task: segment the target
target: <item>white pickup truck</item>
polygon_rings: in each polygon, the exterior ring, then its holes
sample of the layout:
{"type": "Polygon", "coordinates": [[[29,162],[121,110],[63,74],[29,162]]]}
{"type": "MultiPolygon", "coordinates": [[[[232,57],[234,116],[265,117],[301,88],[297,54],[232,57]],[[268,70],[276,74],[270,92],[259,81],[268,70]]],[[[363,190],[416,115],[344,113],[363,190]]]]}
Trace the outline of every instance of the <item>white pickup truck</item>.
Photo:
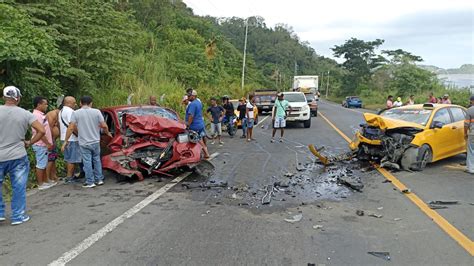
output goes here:
{"type": "Polygon", "coordinates": [[[287,117],[287,121],[292,122],[302,122],[305,128],[311,128],[311,121],[310,108],[305,97],[304,93],[300,92],[283,92],[284,95],[284,99],[288,101],[291,108],[291,114],[287,117]]]}

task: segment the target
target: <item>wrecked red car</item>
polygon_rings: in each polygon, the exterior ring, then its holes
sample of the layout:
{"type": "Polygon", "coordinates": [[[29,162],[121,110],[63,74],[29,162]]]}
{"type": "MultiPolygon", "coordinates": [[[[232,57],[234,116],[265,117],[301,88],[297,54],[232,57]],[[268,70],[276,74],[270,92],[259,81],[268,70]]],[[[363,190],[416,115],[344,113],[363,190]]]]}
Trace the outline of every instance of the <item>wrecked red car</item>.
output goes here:
{"type": "Polygon", "coordinates": [[[135,177],[142,181],[146,175],[161,175],[172,176],[168,171],[183,167],[193,168],[199,164],[203,158],[201,154],[202,148],[198,141],[198,134],[192,131],[188,131],[176,112],[167,108],[156,106],[140,105],[142,106],[120,106],[104,108],[101,111],[113,137],[102,134],[101,139],[102,167],[126,177],[135,177]]]}

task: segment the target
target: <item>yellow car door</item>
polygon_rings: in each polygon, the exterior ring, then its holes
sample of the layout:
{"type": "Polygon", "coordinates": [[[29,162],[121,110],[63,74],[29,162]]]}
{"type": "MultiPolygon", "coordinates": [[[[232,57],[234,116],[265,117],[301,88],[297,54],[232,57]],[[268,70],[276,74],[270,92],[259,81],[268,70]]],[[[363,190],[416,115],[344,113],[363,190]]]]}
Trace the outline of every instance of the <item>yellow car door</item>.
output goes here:
{"type": "Polygon", "coordinates": [[[454,149],[453,150],[453,155],[466,152],[466,143],[464,137],[464,120],[466,115],[465,110],[461,107],[451,107],[448,109],[450,109],[453,119],[454,123],[452,124],[452,128],[455,132],[452,140],[453,142],[454,149]]]}
{"type": "Polygon", "coordinates": [[[455,148],[453,146],[453,138],[454,132],[452,128],[452,121],[450,113],[447,108],[442,108],[437,110],[436,111],[430,125],[428,141],[432,148],[433,154],[433,161],[445,158],[451,154],[455,148]]]}

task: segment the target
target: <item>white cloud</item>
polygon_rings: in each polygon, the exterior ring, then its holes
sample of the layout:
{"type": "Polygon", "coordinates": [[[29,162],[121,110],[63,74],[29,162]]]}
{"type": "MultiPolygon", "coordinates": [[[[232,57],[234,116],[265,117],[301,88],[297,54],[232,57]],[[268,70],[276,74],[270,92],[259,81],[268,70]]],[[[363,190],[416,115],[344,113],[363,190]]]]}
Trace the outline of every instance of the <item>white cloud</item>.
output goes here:
{"type": "Polygon", "coordinates": [[[352,37],[368,40],[378,38],[386,39],[387,44],[392,42],[391,38],[397,38],[394,42],[405,44],[400,48],[408,50],[420,46],[416,43],[403,43],[405,38],[424,36],[428,39],[438,38],[447,43],[434,45],[438,50],[428,49],[419,54],[429,63],[436,64],[443,67],[456,67],[464,63],[474,63],[472,58],[474,35],[474,27],[472,17],[474,17],[474,1],[464,0],[404,0],[392,1],[360,0],[356,1],[346,0],[319,1],[303,0],[284,1],[276,0],[183,0],[197,15],[209,15],[217,17],[245,17],[257,15],[264,18],[267,26],[272,27],[278,23],[291,25],[302,41],[310,42],[318,53],[329,57],[332,55],[330,48],[352,37]],[[445,29],[455,28],[450,23],[450,19],[468,25],[461,25],[460,30],[464,30],[463,39],[456,42],[467,43],[471,45],[458,53],[470,53],[471,57],[452,54],[458,48],[450,45],[449,40],[455,35],[459,36],[459,32],[450,32],[445,29]],[[470,13],[470,21],[457,19],[456,10],[470,13]],[[453,17],[443,16],[444,21],[436,21],[436,17],[428,14],[452,14],[453,17]],[[440,33],[436,35],[436,28],[429,28],[430,24],[436,24],[440,33]],[[419,16],[424,16],[425,20],[415,20],[419,16]],[[439,55],[446,54],[445,58],[439,55]]]}

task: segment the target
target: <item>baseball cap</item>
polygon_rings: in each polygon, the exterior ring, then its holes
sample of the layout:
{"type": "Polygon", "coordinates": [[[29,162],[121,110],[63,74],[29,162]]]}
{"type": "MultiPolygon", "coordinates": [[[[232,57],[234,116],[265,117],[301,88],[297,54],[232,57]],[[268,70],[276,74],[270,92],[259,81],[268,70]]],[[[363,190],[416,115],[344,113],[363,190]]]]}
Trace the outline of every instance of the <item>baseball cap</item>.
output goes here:
{"type": "Polygon", "coordinates": [[[277,95],[278,97],[283,96],[285,95],[281,92],[280,91],[277,95]]]}
{"type": "Polygon", "coordinates": [[[449,95],[448,94],[444,94],[443,98],[444,97],[449,97],[449,95]]]}
{"type": "Polygon", "coordinates": [[[193,96],[197,96],[197,91],[196,90],[192,90],[191,95],[193,96]]]}
{"type": "Polygon", "coordinates": [[[3,92],[3,96],[8,98],[12,98],[18,101],[19,97],[22,97],[20,90],[17,87],[13,86],[8,86],[4,88],[3,92]]]}

